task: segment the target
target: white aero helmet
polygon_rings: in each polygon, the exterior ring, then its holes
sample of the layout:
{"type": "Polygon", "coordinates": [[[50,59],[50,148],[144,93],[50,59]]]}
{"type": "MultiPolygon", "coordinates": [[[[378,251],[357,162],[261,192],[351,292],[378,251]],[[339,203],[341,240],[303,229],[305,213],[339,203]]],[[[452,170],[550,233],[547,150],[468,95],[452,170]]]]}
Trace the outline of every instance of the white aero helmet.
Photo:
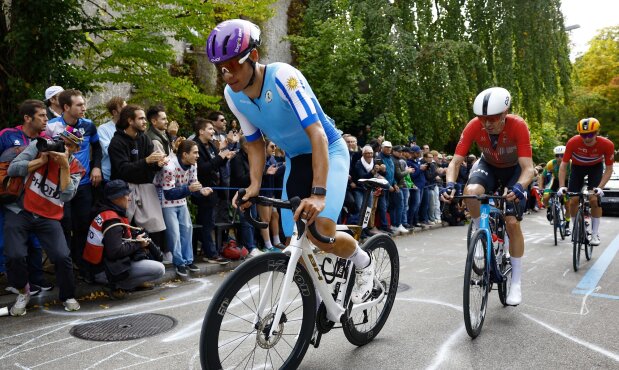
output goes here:
{"type": "Polygon", "coordinates": [[[567,146],[556,146],[554,149],[554,154],[557,155],[563,155],[565,153],[566,147],[567,146]]]}
{"type": "Polygon", "coordinates": [[[477,116],[488,116],[501,114],[509,108],[511,103],[511,95],[506,89],[499,87],[493,87],[485,90],[478,94],[474,101],[473,110],[477,116]]]}

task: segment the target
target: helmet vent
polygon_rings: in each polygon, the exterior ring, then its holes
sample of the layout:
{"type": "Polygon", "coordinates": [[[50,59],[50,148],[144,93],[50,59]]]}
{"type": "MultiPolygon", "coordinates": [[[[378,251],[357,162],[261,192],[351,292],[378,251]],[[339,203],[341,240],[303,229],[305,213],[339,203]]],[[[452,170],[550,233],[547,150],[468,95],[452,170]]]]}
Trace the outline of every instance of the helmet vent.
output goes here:
{"type": "Polygon", "coordinates": [[[230,35],[227,35],[224,39],[222,47],[222,53],[223,55],[227,55],[227,45],[230,38],[230,35]]]}
{"type": "Polygon", "coordinates": [[[484,96],[483,101],[482,109],[483,115],[487,115],[488,111],[488,106],[491,94],[491,92],[489,92],[484,96]]]}
{"type": "Polygon", "coordinates": [[[217,35],[214,35],[212,39],[211,46],[211,54],[214,55],[216,54],[215,50],[216,40],[217,35]]]}

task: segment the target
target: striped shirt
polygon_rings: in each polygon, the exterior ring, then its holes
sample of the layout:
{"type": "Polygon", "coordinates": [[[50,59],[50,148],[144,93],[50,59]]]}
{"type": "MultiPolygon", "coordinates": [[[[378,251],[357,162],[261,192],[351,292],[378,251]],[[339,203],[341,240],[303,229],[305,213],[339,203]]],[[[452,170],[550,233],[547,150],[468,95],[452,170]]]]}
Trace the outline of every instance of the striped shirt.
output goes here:
{"type": "Polygon", "coordinates": [[[580,135],[576,135],[567,141],[563,162],[569,162],[571,158],[573,165],[582,166],[590,166],[600,163],[604,161],[607,166],[612,166],[614,159],[614,144],[610,140],[603,137],[597,136],[595,143],[591,146],[586,146],[582,138],[580,135]]]}

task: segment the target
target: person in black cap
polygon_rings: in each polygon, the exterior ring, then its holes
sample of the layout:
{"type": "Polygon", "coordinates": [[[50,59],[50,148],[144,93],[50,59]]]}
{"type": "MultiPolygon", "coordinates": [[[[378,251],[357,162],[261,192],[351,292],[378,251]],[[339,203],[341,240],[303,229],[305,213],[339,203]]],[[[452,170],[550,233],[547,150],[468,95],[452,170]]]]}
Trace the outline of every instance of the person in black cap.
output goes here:
{"type": "Polygon", "coordinates": [[[124,297],[126,291],[141,287],[150,287],[149,282],[161,278],[165,272],[165,267],[161,262],[163,255],[159,249],[146,235],[141,229],[130,226],[126,216],[126,212],[130,199],[130,190],[128,185],[124,180],[117,179],[106,183],[104,190],[104,199],[97,204],[93,219],[91,223],[85,248],[83,258],[99,270],[96,280],[107,280],[110,298],[119,299],[124,297]]]}

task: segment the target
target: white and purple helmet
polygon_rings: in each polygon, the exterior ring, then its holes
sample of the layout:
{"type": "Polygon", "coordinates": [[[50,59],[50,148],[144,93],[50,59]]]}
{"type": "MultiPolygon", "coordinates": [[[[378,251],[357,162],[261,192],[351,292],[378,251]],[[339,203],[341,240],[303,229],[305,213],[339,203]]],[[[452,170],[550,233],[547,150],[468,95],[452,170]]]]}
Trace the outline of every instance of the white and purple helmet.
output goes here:
{"type": "MultiPolygon", "coordinates": [[[[247,57],[252,50],[260,45],[260,30],[258,26],[246,20],[238,19],[233,19],[222,22],[213,29],[208,38],[206,45],[206,53],[211,63],[220,63],[232,59],[240,57],[247,57]]],[[[242,64],[247,58],[242,58],[238,62],[242,64]]]]}

